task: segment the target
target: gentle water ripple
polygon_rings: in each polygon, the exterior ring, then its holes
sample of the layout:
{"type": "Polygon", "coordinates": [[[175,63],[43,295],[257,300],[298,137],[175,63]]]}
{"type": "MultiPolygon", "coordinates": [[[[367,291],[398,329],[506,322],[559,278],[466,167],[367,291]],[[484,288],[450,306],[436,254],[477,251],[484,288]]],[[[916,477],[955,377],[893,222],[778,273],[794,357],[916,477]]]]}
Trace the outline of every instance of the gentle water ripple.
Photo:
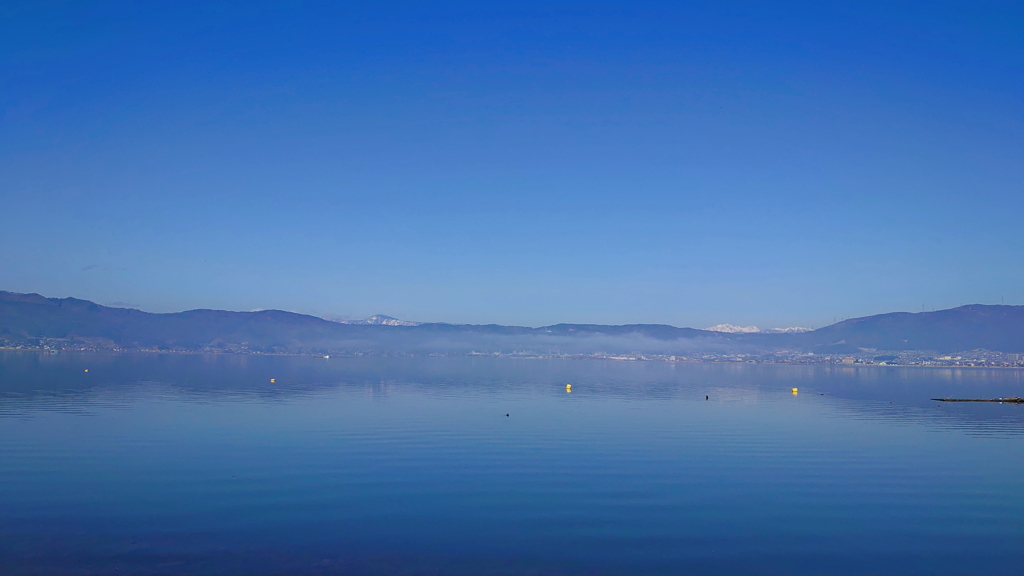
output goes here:
{"type": "Polygon", "coordinates": [[[1016,574],[1024,557],[1024,500],[1018,496],[1024,470],[1024,407],[1001,405],[937,406],[927,398],[944,395],[1021,396],[1024,383],[1016,371],[896,369],[465,359],[247,357],[164,355],[44,355],[0,353],[0,566],[5,574],[697,574],[1016,574]]]}

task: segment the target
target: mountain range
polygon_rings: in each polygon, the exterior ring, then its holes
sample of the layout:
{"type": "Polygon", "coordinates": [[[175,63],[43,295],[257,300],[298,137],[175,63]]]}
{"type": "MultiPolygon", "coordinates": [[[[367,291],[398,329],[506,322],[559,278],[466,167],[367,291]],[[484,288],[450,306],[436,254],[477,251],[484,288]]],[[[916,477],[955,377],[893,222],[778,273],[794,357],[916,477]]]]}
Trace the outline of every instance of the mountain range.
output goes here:
{"type": "Polygon", "coordinates": [[[811,329],[802,327],[773,328],[767,329],[761,329],[755,326],[737,326],[730,324],[720,324],[704,329],[709,331],[727,333],[770,333],[774,334],[783,333],[799,333],[811,331],[811,329]]]}
{"type": "Polygon", "coordinates": [[[308,353],[342,352],[441,353],[498,353],[521,352],[578,354],[632,352],[675,354],[706,350],[711,351],[764,352],[791,350],[841,354],[865,349],[952,352],[979,349],[1015,353],[1024,352],[1024,306],[974,304],[946,310],[916,313],[898,312],[850,319],[816,330],[727,332],[651,324],[611,325],[587,324],[560,324],[535,328],[518,326],[415,323],[379,315],[363,321],[342,323],[302,314],[276,310],[245,312],[202,310],[158,314],[127,308],[110,307],[75,298],[49,298],[39,295],[0,291],[0,344],[31,344],[43,339],[59,339],[101,348],[180,350],[236,350],[308,353]]]}
{"type": "Polygon", "coordinates": [[[377,314],[363,320],[340,320],[339,323],[346,324],[378,325],[395,326],[415,326],[421,323],[402,320],[390,316],[379,314],[377,314]]]}

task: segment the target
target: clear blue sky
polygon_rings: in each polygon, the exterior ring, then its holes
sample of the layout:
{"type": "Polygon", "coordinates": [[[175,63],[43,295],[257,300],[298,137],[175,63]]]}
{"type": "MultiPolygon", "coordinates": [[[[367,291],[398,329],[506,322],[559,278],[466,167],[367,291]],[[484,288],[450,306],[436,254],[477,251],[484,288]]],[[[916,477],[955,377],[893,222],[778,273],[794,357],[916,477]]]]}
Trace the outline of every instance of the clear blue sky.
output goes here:
{"type": "Polygon", "coordinates": [[[333,317],[361,317],[380,312],[413,320],[538,325],[560,322],[797,325],[822,325],[837,317],[948,307],[970,302],[1024,304],[1024,4],[1019,2],[737,3],[560,3],[46,2],[13,0],[0,6],[0,289],[77,297],[151,310],[279,308],[333,317]]]}

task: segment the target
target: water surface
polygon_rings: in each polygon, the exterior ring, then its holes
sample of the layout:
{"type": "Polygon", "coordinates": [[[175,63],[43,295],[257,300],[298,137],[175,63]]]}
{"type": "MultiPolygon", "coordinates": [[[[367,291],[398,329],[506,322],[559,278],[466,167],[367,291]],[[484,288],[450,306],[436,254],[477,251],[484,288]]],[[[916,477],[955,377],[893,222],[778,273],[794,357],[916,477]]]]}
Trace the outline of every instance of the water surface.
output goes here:
{"type": "Polygon", "coordinates": [[[1024,405],[932,403],[937,396],[992,397],[1024,395],[1024,376],[1016,370],[831,367],[474,358],[345,358],[0,352],[0,573],[18,574],[1018,574],[1024,555],[1024,405]]]}

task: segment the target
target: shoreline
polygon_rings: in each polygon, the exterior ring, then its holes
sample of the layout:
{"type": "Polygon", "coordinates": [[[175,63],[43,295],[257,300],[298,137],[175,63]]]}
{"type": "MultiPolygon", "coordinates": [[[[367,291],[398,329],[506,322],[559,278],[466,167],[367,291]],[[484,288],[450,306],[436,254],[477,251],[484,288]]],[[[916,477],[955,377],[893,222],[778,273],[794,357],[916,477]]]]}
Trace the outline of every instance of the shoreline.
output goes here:
{"type": "Polygon", "coordinates": [[[102,349],[81,349],[57,350],[40,347],[36,348],[0,346],[0,351],[28,352],[42,354],[55,355],[73,353],[132,354],[176,354],[199,355],[250,356],[272,356],[305,357],[324,360],[369,357],[430,358],[495,358],[529,360],[581,360],[627,362],[658,362],[672,364],[720,364],[798,366],[844,368],[900,368],[943,369],[1024,370],[1024,366],[986,366],[899,364],[832,363],[738,360],[734,361],[717,359],[683,359],[606,357],[586,355],[548,355],[478,354],[423,354],[379,352],[371,353],[348,353],[330,352],[330,358],[323,358],[324,353],[235,351],[196,350],[102,349]]]}

